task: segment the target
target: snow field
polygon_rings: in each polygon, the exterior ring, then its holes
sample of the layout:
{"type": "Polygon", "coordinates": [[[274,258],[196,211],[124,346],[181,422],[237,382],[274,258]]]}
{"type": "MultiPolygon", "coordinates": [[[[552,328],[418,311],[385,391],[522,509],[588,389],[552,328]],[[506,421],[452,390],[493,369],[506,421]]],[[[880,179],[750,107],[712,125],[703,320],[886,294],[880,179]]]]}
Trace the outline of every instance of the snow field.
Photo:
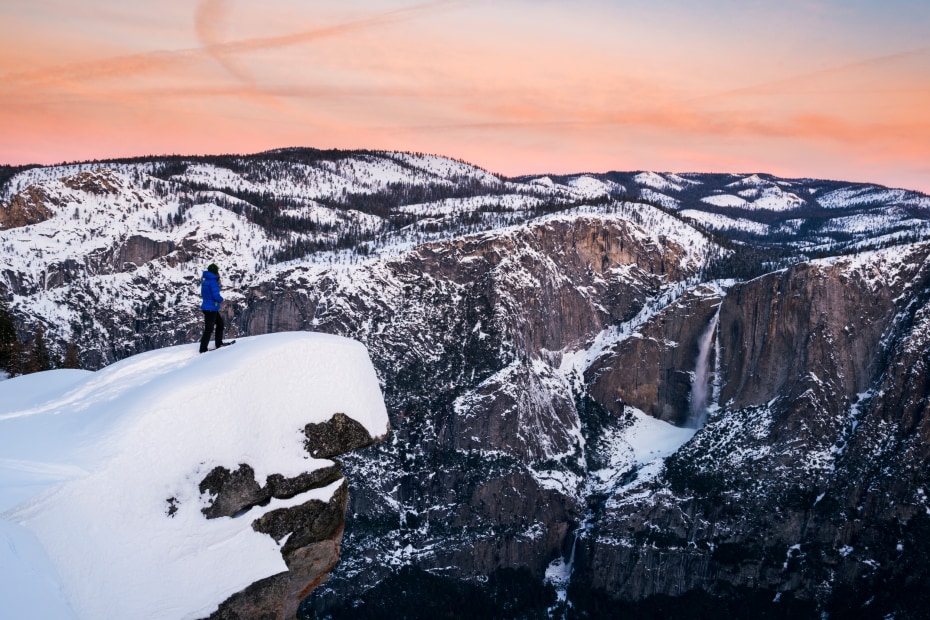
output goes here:
{"type": "Polygon", "coordinates": [[[633,422],[630,426],[619,431],[610,431],[604,436],[610,447],[608,467],[591,473],[595,486],[616,493],[623,477],[634,470],[638,470],[637,483],[661,473],[665,459],[673,454],[693,437],[698,429],[678,427],[652,417],[641,411],[632,407],[626,409],[632,416],[633,422]]]}
{"type": "Polygon", "coordinates": [[[742,207],[748,205],[747,201],[740,197],[729,194],[717,194],[702,198],[701,201],[714,206],[729,207],[742,207]]]}
{"type": "Polygon", "coordinates": [[[676,191],[682,191],[689,182],[684,183],[671,181],[657,173],[647,171],[634,176],[634,180],[637,184],[649,187],[656,190],[663,191],[671,190],[676,191]]]}
{"type": "Polygon", "coordinates": [[[765,224],[760,223],[744,218],[734,218],[714,213],[710,213],[692,209],[681,210],[681,215],[692,219],[709,228],[720,230],[739,230],[752,233],[761,236],[768,235],[771,231],[771,227],[765,224]]]}

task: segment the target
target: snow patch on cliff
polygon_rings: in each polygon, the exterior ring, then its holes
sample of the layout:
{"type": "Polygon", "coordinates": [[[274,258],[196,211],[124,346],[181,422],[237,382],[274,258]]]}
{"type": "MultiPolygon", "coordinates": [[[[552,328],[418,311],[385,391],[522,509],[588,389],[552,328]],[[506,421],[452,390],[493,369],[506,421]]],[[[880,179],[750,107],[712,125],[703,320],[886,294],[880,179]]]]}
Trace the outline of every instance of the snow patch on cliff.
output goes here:
{"type": "Polygon", "coordinates": [[[603,440],[607,448],[608,466],[590,473],[592,488],[604,492],[616,492],[623,486],[625,481],[634,479],[639,483],[653,478],[662,471],[664,460],[673,454],[694,436],[696,429],[678,427],[653,417],[633,407],[628,407],[624,410],[630,415],[631,423],[623,429],[610,429],[604,435],[603,440]]]}

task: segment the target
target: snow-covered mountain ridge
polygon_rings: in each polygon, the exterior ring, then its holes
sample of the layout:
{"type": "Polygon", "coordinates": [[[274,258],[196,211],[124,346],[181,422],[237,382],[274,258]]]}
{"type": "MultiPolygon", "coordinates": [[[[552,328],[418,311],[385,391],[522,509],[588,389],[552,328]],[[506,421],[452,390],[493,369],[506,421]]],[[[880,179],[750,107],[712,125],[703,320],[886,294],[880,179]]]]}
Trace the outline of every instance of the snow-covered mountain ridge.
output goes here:
{"type": "Polygon", "coordinates": [[[461,617],[481,617],[503,600],[516,617],[599,617],[607,608],[635,615],[671,609],[676,617],[701,617],[702,608],[729,615],[768,613],[805,617],[872,609],[880,616],[920,608],[926,501],[926,339],[928,198],[918,193],[859,184],[753,175],[621,173],[503,178],[450,159],[412,154],[295,149],[250,156],[154,159],[34,169],[14,174],[2,189],[7,226],[0,233],[1,272],[22,335],[39,322],[59,345],[74,339],[87,366],[96,368],[133,354],[197,339],[199,273],[210,261],[221,265],[229,330],[239,336],[285,331],[315,331],[350,336],[369,348],[394,429],[388,442],[343,460],[351,488],[342,560],[328,581],[302,603],[300,617],[377,617],[381,609],[430,615],[430,598],[462,600],[461,617]]]}

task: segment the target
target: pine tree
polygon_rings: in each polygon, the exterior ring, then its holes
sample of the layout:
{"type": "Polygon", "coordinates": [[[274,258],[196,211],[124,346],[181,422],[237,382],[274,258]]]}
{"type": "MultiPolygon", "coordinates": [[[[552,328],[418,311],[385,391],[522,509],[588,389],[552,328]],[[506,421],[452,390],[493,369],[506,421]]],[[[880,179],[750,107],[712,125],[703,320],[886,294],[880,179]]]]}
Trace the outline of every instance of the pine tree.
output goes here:
{"type": "Polygon", "coordinates": [[[10,346],[10,350],[9,367],[7,371],[10,376],[22,375],[27,373],[27,353],[25,347],[22,342],[17,339],[10,346]]]}
{"type": "Polygon", "coordinates": [[[72,339],[67,346],[64,358],[61,367],[71,369],[81,369],[80,357],[78,348],[75,342],[72,339]]]}
{"type": "Polygon", "coordinates": [[[0,296],[0,370],[7,372],[11,376],[19,373],[14,372],[15,367],[16,347],[19,343],[12,316],[9,311],[8,305],[6,299],[0,296]]]}
{"type": "Polygon", "coordinates": [[[35,332],[35,338],[30,349],[27,361],[27,372],[38,372],[52,369],[51,355],[45,337],[44,327],[39,325],[35,332]]]}

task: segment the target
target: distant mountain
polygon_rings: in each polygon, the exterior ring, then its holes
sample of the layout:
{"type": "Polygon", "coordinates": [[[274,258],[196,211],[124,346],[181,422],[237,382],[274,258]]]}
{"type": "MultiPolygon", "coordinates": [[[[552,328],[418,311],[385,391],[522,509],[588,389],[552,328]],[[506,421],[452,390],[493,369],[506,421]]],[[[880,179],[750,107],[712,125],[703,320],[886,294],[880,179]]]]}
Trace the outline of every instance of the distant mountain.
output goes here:
{"type": "Polygon", "coordinates": [[[247,156],[175,157],[87,163],[19,171],[2,185],[0,270],[22,338],[41,323],[55,352],[74,340],[87,367],[96,368],[135,353],[197,340],[199,275],[210,261],[219,264],[228,301],[223,311],[234,336],[303,329],[349,336],[367,345],[381,381],[393,429],[389,440],[343,461],[351,487],[342,559],[329,580],[304,601],[300,617],[383,617],[383,608],[416,618],[447,611],[446,600],[463,601],[458,617],[584,617],[610,614],[755,617],[762,613],[796,617],[857,613],[919,618],[927,588],[928,455],[927,303],[930,292],[930,198],[920,193],[869,185],[763,175],[634,172],[505,178],[452,159],[409,153],[290,149],[247,156]]]}
{"type": "MultiPolygon", "coordinates": [[[[616,173],[591,176],[616,188],[629,188],[629,197],[658,204],[732,239],[748,243],[788,246],[800,252],[833,254],[903,237],[910,240],[926,238],[927,219],[930,214],[930,197],[918,192],[871,185],[809,179],[783,179],[769,175],[699,174],[616,173]]],[[[569,177],[558,181],[577,184],[578,177],[569,177]]]]}

